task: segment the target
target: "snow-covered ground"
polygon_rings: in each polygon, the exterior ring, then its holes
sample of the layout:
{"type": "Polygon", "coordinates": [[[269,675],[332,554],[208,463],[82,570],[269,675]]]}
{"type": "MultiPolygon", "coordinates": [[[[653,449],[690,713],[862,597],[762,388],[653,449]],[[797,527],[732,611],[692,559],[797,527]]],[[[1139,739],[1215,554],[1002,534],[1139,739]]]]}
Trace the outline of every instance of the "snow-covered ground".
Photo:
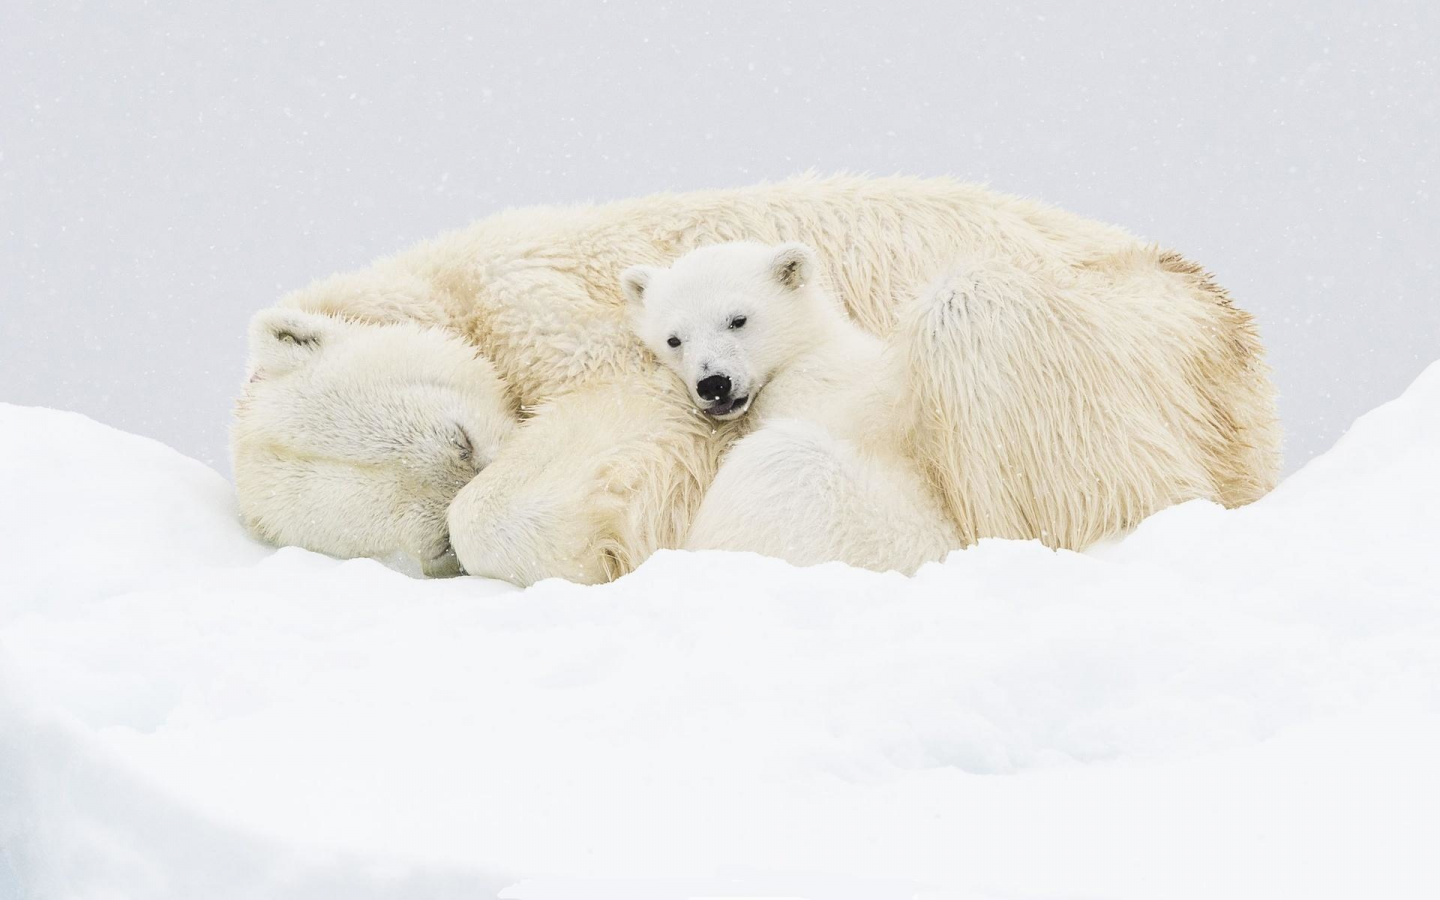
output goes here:
{"type": "Polygon", "coordinates": [[[252,543],[236,522],[227,482],[164,446],[67,413],[0,405],[0,893],[0,897],[572,897],[1041,898],[1435,897],[1440,894],[1440,468],[1440,363],[1399,399],[1364,417],[1341,442],[1258,504],[1235,512],[1196,502],[1161,513],[1126,540],[1081,556],[1017,542],[987,542],[907,579],[830,565],[804,570],[757,557],[663,553],[620,582],[592,589],[549,581],[526,591],[484,580],[416,581],[370,560],[345,561],[252,543]]]}

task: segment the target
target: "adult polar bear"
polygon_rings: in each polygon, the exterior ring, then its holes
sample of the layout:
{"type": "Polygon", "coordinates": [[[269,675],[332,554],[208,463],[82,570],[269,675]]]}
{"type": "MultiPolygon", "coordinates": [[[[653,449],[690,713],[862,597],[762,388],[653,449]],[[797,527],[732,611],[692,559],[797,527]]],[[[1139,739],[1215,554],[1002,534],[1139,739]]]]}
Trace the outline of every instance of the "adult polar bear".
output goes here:
{"type": "Polygon", "coordinates": [[[354,272],[321,280],[257,315],[252,327],[252,376],[237,406],[232,448],[242,516],[260,536],[345,557],[404,550],[443,572],[452,549],[467,572],[527,583],[552,575],[593,583],[624,574],[658,548],[679,546],[725,448],[746,424],[714,422],[695,411],[683,386],[645,351],[629,330],[618,274],[634,262],[662,266],[697,246],[727,241],[806,242],[817,250],[833,289],[859,324],[880,336],[902,331],[916,378],[910,401],[930,479],[966,543],[987,536],[1040,539],[1053,546],[1079,547],[1124,530],[1163,506],[1199,496],[1238,506],[1263,494],[1276,480],[1279,439],[1271,385],[1252,322],[1199,267],[1112,227],[1024,200],[948,180],[808,178],[759,187],[651,197],[591,207],[507,211],[354,272]]]}

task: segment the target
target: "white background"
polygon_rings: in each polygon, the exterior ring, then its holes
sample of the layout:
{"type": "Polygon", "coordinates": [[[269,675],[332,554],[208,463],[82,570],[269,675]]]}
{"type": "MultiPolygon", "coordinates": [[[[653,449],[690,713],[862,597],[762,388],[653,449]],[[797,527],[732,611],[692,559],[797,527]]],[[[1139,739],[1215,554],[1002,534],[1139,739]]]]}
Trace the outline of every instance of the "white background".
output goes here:
{"type": "Polygon", "coordinates": [[[226,421],[242,372],[246,318],[287,290],[507,206],[609,199],[659,190],[747,184],[809,169],[961,176],[1117,223],[1204,262],[1260,320],[1283,395],[1289,469],[1328,446],[1356,415],[1397,394],[1440,350],[1436,273],[1440,226],[1433,204],[1440,164],[1440,5],[1432,3],[1154,4],[729,4],[351,2],[320,8],[287,3],[0,3],[0,400],[69,408],[159,439],[226,471],[226,421]]]}

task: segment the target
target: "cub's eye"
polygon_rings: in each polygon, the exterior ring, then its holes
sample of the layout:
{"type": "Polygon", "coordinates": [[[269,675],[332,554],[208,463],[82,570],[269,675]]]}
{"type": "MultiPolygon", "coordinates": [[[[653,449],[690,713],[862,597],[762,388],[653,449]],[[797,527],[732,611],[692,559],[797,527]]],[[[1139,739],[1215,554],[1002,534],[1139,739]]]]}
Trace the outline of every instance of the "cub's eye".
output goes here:
{"type": "Polygon", "coordinates": [[[681,346],[681,340],[675,336],[670,336],[667,341],[667,345],[672,348],[677,348],[681,346]]]}
{"type": "Polygon", "coordinates": [[[733,316],[729,323],[729,328],[733,330],[743,328],[747,321],[747,317],[743,315],[733,316]]]}

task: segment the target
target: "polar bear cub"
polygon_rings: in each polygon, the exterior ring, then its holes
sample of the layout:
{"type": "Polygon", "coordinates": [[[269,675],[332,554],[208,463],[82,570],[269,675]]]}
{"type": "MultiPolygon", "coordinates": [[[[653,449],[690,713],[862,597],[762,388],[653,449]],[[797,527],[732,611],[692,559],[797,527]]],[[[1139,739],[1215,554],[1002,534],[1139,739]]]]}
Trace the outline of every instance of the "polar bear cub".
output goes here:
{"type": "Polygon", "coordinates": [[[746,242],[706,246],[684,255],[669,270],[635,266],[622,273],[622,284],[637,313],[632,320],[638,335],[660,359],[683,379],[698,409],[719,420],[739,418],[753,408],[758,417],[826,418],[860,400],[855,394],[881,388],[883,344],[851,322],[838,302],[815,281],[818,261],[810,247],[796,243],[775,246],[746,242]]]}
{"type": "Polygon", "coordinates": [[[700,412],[721,421],[751,416],[759,427],[730,450],[692,523],[687,548],[754,551],[804,566],[837,559],[864,568],[910,572],[962,544],[913,460],[905,452],[904,425],[896,419],[904,379],[895,371],[883,342],[859,328],[822,284],[817,254],[804,244],[767,245],[743,242],[702,247],[680,258],[670,269],[632,266],[621,277],[637,336],[682,380],[700,412]]]}

